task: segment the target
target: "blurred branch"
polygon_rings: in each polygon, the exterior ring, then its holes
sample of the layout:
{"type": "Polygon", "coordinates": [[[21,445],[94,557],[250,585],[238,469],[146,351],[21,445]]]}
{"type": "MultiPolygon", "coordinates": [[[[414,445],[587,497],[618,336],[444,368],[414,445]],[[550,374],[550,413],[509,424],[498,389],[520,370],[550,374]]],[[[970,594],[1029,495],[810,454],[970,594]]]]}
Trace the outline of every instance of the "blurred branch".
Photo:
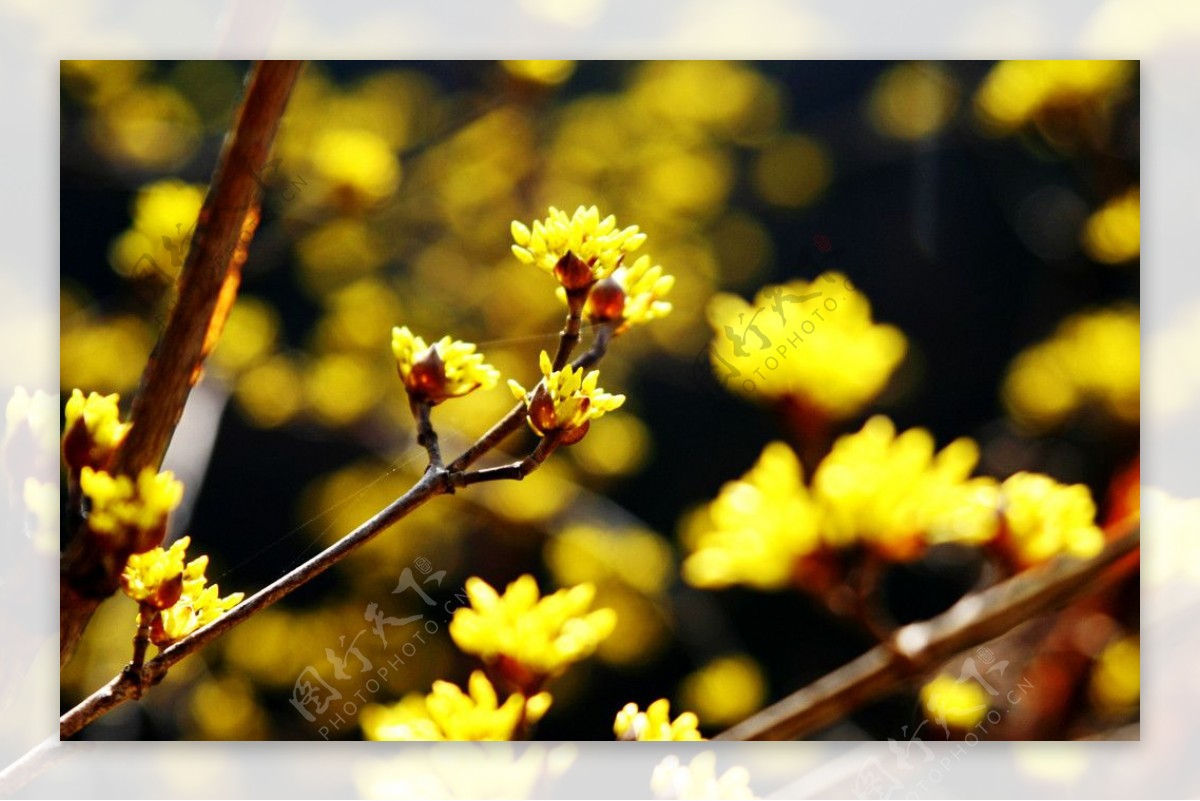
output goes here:
{"type": "MultiPolygon", "coordinates": [[[[244,225],[257,203],[261,174],[300,68],[300,61],[264,61],[253,65],[242,107],[216,167],[179,282],[178,300],[146,366],[130,413],[131,431],[116,457],[113,473],[135,476],[145,467],[159,467],[192,388],[200,376],[210,329],[237,250],[245,250],[244,225]]],[[[100,602],[116,591],[119,572],[129,554],[120,548],[107,558],[86,537],[76,534],[64,552],[60,569],[60,663],[66,663],[100,602]]],[[[226,311],[232,298],[224,298],[226,311]]]]}
{"type": "Polygon", "coordinates": [[[1104,585],[1109,569],[1140,547],[1140,526],[1136,523],[1111,541],[1100,554],[1086,562],[1062,557],[1040,568],[1030,569],[985,591],[964,597],[946,612],[930,620],[901,627],[889,640],[849,663],[716,736],[717,740],[794,740],[839,720],[864,704],[893,692],[904,684],[964,650],[989,641],[1034,616],[1062,606],[1104,585]]]}

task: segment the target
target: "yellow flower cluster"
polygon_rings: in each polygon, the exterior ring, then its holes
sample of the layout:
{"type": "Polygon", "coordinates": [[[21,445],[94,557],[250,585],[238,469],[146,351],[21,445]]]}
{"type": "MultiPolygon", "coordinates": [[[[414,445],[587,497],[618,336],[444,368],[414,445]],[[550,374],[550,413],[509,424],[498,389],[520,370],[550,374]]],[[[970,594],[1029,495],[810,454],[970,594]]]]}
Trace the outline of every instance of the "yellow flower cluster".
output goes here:
{"type": "Polygon", "coordinates": [[[392,350],[397,362],[398,371],[410,396],[436,404],[449,398],[460,397],[480,388],[487,390],[495,386],[499,378],[499,372],[489,364],[484,363],[482,354],[476,352],[476,345],[446,337],[430,346],[420,337],[415,335],[406,327],[394,327],[392,335],[392,350]]]}
{"type": "Polygon", "coordinates": [[[87,466],[97,469],[106,468],[129,430],[132,424],[120,422],[118,394],[104,395],[92,392],[86,398],[79,389],[74,389],[65,406],[65,427],[62,444],[64,462],[75,471],[87,466]]]}
{"type": "Polygon", "coordinates": [[[541,598],[536,581],[531,575],[524,575],[508,585],[502,597],[482,579],[473,576],[464,584],[471,606],[457,609],[450,624],[451,637],[460,649],[489,663],[498,663],[497,667],[515,686],[523,688],[537,687],[547,678],[561,673],[566,667],[591,655],[599,643],[611,634],[616,624],[616,613],[606,608],[589,611],[595,592],[594,585],[586,584],[560,590],[541,598]]]}
{"type": "Polygon", "coordinates": [[[1095,523],[1096,508],[1085,485],[1065,486],[1042,474],[1019,473],[1004,481],[970,475],[978,458],[978,447],[963,437],[936,453],[932,436],[921,428],[897,434],[891,420],[876,415],[859,432],[839,438],[806,487],[798,458],[786,443],[769,443],[753,468],[739,480],[728,483],[683,533],[690,552],[683,565],[683,577],[692,585],[716,589],[739,583],[768,591],[796,584],[819,590],[824,555],[839,548],[862,544],[888,560],[906,560],[918,556],[927,546],[942,543],[995,547],[1019,569],[1064,554],[1083,558],[1094,556],[1103,545],[1103,535],[1095,523]]]}
{"type": "Polygon", "coordinates": [[[698,720],[695,714],[690,712],[683,712],[674,721],[670,720],[669,702],[665,699],[658,699],[650,704],[645,711],[640,711],[637,704],[631,702],[625,705],[616,716],[613,729],[618,740],[629,741],[696,741],[704,739],[697,730],[698,720]]]}
{"type": "Polygon", "coordinates": [[[515,243],[512,248],[514,255],[523,263],[535,265],[556,277],[569,290],[582,288],[611,275],[622,262],[627,254],[638,249],[647,237],[635,226],[619,229],[613,214],[601,219],[597,208],[579,206],[572,216],[554,207],[550,207],[548,218],[534,222],[530,228],[518,221],[512,221],[511,232],[515,243]],[[563,263],[569,254],[582,263],[584,269],[563,263]]]}
{"type": "Polygon", "coordinates": [[[156,547],[144,553],[130,556],[120,577],[120,583],[124,593],[135,601],[148,603],[160,610],[173,606],[181,597],[183,586],[184,558],[186,550],[190,544],[190,537],[185,536],[173,543],[169,549],[156,547]]]}
{"type": "Polygon", "coordinates": [[[1082,237],[1083,247],[1090,257],[1105,264],[1117,264],[1135,259],[1140,253],[1140,189],[1135,187],[1122,194],[1111,199],[1089,217],[1084,226],[1082,237]]]}
{"type": "Polygon", "coordinates": [[[999,62],[985,79],[975,99],[976,110],[986,123],[1002,131],[1015,128],[1033,119],[1046,110],[1058,108],[1068,108],[1102,101],[1127,81],[1134,69],[1134,62],[1093,60],[1022,60],[999,62]]]}
{"type": "Polygon", "coordinates": [[[1140,418],[1140,314],[1135,307],[1121,306],[1075,314],[1061,323],[1052,337],[1020,352],[1010,366],[1001,391],[1009,413],[1021,424],[1036,430],[1045,430],[1064,424],[1086,407],[1097,409],[1108,418],[1124,424],[1135,424],[1140,418]]]}
{"type": "Polygon", "coordinates": [[[435,681],[429,696],[409,695],[393,706],[369,706],[363,710],[362,726],[367,739],[393,741],[500,741],[513,739],[521,726],[534,724],[546,713],[552,701],[549,693],[541,692],[529,698],[514,692],[501,705],[494,687],[482,671],[474,671],[468,682],[468,692],[464,693],[457,685],[444,681],[435,681]]]}
{"type": "Polygon", "coordinates": [[[981,686],[973,681],[959,681],[946,674],[939,674],[936,678],[924,685],[919,692],[919,697],[926,714],[930,720],[957,730],[968,730],[977,725],[987,713],[990,707],[989,697],[981,686]]]}
{"type": "Polygon", "coordinates": [[[760,289],[752,304],[733,294],[717,293],[708,304],[708,319],[715,333],[711,349],[712,366],[719,380],[729,389],[741,395],[772,401],[789,398],[831,419],[841,420],[856,414],[881,391],[908,349],[904,335],[893,326],[873,323],[869,301],[839,273],[829,272],[810,282],[800,281],[760,289]]]}
{"type": "Polygon", "coordinates": [[[121,587],[127,595],[136,601],[151,605],[158,611],[152,622],[151,639],[156,645],[164,646],[215,620],[222,614],[240,603],[245,594],[238,592],[221,599],[218,585],[207,586],[206,569],[209,561],[206,555],[185,563],[185,556],[191,537],[182,537],[168,549],[156,547],[144,553],[131,555],[120,578],[121,587]]]}
{"type": "Polygon", "coordinates": [[[237,606],[244,599],[244,593],[236,592],[224,597],[220,597],[218,584],[208,586],[205,572],[208,562],[208,556],[202,556],[188,563],[183,573],[182,592],[177,602],[162,612],[156,620],[151,633],[152,642],[161,646],[171,643],[216,620],[223,614],[237,606]]]}
{"type": "Polygon", "coordinates": [[[86,500],[86,522],[89,530],[97,534],[133,543],[135,552],[147,550],[161,540],[169,513],[177,507],[182,498],[183,488],[170,471],[159,473],[148,467],[139,474],[136,483],[127,476],[115,476],[85,466],[81,471],[80,485],[86,500]]]}
{"type": "Polygon", "coordinates": [[[540,365],[543,375],[542,380],[531,393],[511,378],[508,383],[515,397],[525,403],[528,411],[527,419],[531,427],[540,437],[549,432],[561,431],[566,434],[565,444],[575,441],[585,434],[590,421],[618,408],[624,403],[625,396],[609,394],[597,386],[600,371],[594,370],[584,375],[583,368],[573,369],[569,364],[560,370],[553,370],[549,355],[543,350],[540,356],[540,365]]]}
{"type": "Polygon", "coordinates": [[[1087,559],[1099,553],[1104,546],[1104,535],[1095,523],[1096,506],[1086,485],[1063,485],[1044,475],[1021,472],[1010,477],[1001,485],[999,502],[1003,515],[1003,534],[1000,544],[1020,567],[1038,564],[1063,553],[1087,559]]]}

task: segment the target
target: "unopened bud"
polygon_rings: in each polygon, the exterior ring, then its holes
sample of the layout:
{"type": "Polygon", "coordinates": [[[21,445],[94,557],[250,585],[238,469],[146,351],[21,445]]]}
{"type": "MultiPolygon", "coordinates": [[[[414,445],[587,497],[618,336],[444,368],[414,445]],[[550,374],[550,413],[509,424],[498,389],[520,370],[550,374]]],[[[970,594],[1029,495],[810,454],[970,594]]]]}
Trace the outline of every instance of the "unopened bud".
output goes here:
{"type": "Polygon", "coordinates": [[[600,281],[593,286],[588,296],[586,312],[590,321],[594,323],[612,322],[622,319],[626,300],[625,292],[617,281],[610,277],[600,281]]]}
{"type": "Polygon", "coordinates": [[[554,268],[554,275],[568,293],[582,291],[592,286],[595,282],[591,267],[569,250],[565,255],[560,258],[554,268]]]}

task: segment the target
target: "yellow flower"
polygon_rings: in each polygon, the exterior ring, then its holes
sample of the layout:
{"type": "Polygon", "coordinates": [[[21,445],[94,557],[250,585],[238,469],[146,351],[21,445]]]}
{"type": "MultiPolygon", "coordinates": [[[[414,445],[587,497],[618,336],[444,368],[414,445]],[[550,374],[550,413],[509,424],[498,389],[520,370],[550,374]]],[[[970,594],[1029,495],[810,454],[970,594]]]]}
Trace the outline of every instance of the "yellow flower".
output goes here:
{"type": "Polygon", "coordinates": [[[146,467],[139,475],[136,483],[126,476],[114,476],[85,466],[82,470],[80,480],[81,489],[88,502],[86,520],[89,530],[97,534],[113,538],[132,545],[134,553],[148,550],[160,541],[165,530],[167,516],[182,500],[183,487],[169,470],[158,474],[153,468],[146,467]]]}
{"type": "Polygon", "coordinates": [[[953,541],[976,544],[992,539],[997,529],[995,481],[987,478],[968,479],[979,457],[978,448],[970,439],[960,438],[936,453],[932,434],[917,427],[897,435],[893,423],[885,416],[874,416],[859,432],[839,438],[814,473],[812,491],[824,511],[823,531],[827,539],[838,544],[861,542],[891,558],[904,559],[917,555],[926,542],[953,541]]]}
{"type": "Polygon", "coordinates": [[[133,225],[112,242],[109,254],[110,261],[117,272],[124,276],[170,283],[178,276],[185,261],[205,195],[205,185],[187,184],[174,178],[148,184],[140,189],[134,201],[132,211],[133,225]]]}
{"type": "Polygon", "coordinates": [[[120,422],[118,394],[104,395],[92,392],[85,398],[80,389],[74,389],[65,406],[65,426],[62,443],[63,457],[67,465],[76,470],[88,466],[99,469],[106,467],[129,431],[131,424],[120,422]]]}
{"type": "Polygon", "coordinates": [[[754,467],[741,478],[724,485],[717,498],[707,508],[707,520],[702,520],[690,554],[684,562],[682,570],[685,580],[696,587],[721,588],[737,583],[766,590],[780,589],[794,581],[797,562],[815,551],[821,545],[819,509],[803,484],[802,467],[792,449],[783,442],[774,442],[766,446],[754,467]]]}
{"type": "Polygon", "coordinates": [[[548,217],[528,227],[518,221],[512,221],[511,232],[515,243],[512,248],[514,255],[524,263],[535,265],[556,277],[568,291],[583,289],[613,273],[621,264],[627,253],[637,250],[647,238],[635,225],[618,230],[615,217],[611,215],[601,220],[597,208],[580,206],[571,217],[555,207],[550,207],[548,217]]]}
{"type": "Polygon", "coordinates": [[[680,685],[679,698],[682,705],[695,711],[698,718],[711,726],[727,726],[739,722],[760,708],[766,696],[766,680],[762,669],[754,659],[744,654],[730,654],[716,659],[684,678],[680,685]]]}
{"type": "Polygon", "coordinates": [[[669,702],[665,699],[659,699],[650,704],[643,713],[634,702],[628,703],[618,713],[614,722],[614,733],[619,740],[632,741],[697,741],[703,739],[697,729],[698,723],[696,715],[690,712],[683,712],[672,722],[669,716],[669,702]]]}
{"type": "Polygon", "coordinates": [[[223,598],[219,597],[219,584],[208,586],[205,572],[208,562],[208,556],[201,556],[187,564],[182,575],[182,592],[177,602],[156,617],[151,633],[151,639],[156,645],[163,646],[175,641],[212,622],[241,602],[244,597],[244,593],[236,592],[223,598]]]}
{"type": "Polygon", "coordinates": [[[973,681],[959,681],[946,674],[941,674],[921,688],[919,698],[929,718],[937,723],[961,730],[968,730],[977,725],[984,717],[990,707],[989,697],[981,686],[973,681]]]}
{"type": "Polygon", "coordinates": [[[1083,247],[1090,257],[1105,264],[1117,264],[1132,260],[1140,254],[1140,188],[1134,187],[1123,194],[1111,199],[1101,208],[1091,215],[1085,224],[1082,235],[1083,247]]]}
{"type": "Polygon", "coordinates": [[[1014,359],[1005,378],[1002,393],[1007,410],[1019,423],[1033,430],[1046,430],[1065,424],[1085,408],[1096,408],[1108,418],[1130,426],[1140,419],[1140,314],[1135,307],[1119,306],[1114,308],[1085,312],[1071,316],[1060,324],[1051,338],[1027,348],[1014,359]]]}
{"type": "Polygon", "coordinates": [[[829,272],[811,282],[799,281],[761,288],[752,305],[736,295],[717,293],[708,306],[708,318],[715,334],[710,351],[713,368],[719,380],[730,390],[743,396],[770,401],[785,399],[833,421],[854,416],[881,391],[907,351],[905,336],[892,326],[873,323],[869,301],[839,273],[829,272]]]}
{"type": "Polygon", "coordinates": [[[1051,108],[1065,108],[1102,101],[1126,82],[1134,67],[1133,62],[1090,60],[1022,60],[999,62],[985,79],[975,99],[976,109],[983,120],[1000,131],[1016,128],[1051,108]]]}
{"type": "Polygon", "coordinates": [[[543,350],[539,360],[544,379],[530,392],[511,379],[508,384],[515,397],[526,404],[528,412],[527,418],[530,425],[540,437],[549,432],[561,431],[565,433],[564,445],[576,441],[586,433],[590,421],[618,408],[624,403],[625,396],[609,394],[597,386],[600,371],[594,369],[585,376],[583,368],[573,369],[569,365],[555,372],[548,354],[543,350]]]}
{"type": "Polygon", "coordinates": [[[1005,480],[1000,488],[1000,503],[1004,525],[1000,544],[1010,555],[1019,568],[1043,562],[1060,554],[1067,554],[1081,558],[1089,558],[1099,553],[1104,545],[1104,535],[1095,523],[1096,508],[1088,488],[1083,484],[1063,485],[1044,475],[1020,472],[1005,480]]]}
{"type": "Polygon", "coordinates": [[[787,443],[769,443],[753,468],[739,480],[725,484],[717,498],[697,515],[685,535],[692,552],[682,567],[687,583],[713,589],[740,583],[768,591],[798,584],[820,594],[835,579],[836,566],[830,563],[831,550],[861,544],[890,560],[913,559],[928,544],[950,541],[977,545],[992,540],[999,527],[999,489],[992,478],[969,478],[979,453],[970,439],[959,439],[935,454],[933,437],[924,429],[912,429],[897,436],[891,420],[876,415],[859,432],[839,438],[806,487],[800,461],[787,443]]]}
{"type": "Polygon", "coordinates": [[[136,601],[149,603],[160,610],[170,608],[180,599],[183,589],[184,558],[186,550],[190,544],[190,538],[186,536],[174,542],[168,550],[158,546],[143,554],[131,554],[120,577],[120,584],[126,595],[136,601]]]}
{"type": "Polygon", "coordinates": [[[618,324],[615,330],[618,335],[632,326],[663,317],[671,312],[673,304],[662,299],[669,293],[676,279],[672,276],[663,274],[663,267],[653,264],[649,256],[643,254],[630,265],[623,265],[617,268],[611,276],[597,283],[589,292],[585,312],[590,322],[595,323],[613,322],[618,324]]]}
{"type": "Polygon", "coordinates": [[[413,397],[437,404],[449,398],[460,397],[480,388],[489,389],[495,386],[499,378],[499,372],[489,364],[484,363],[482,354],[476,353],[476,345],[446,337],[430,346],[420,337],[415,335],[406,327],[394,327],[392,337],[392,349],[397,362],[398,370],[408,393],[413,397]]]}
{"type": "Polygon", "coordinates": [[[1136,634],[1118,638],[1107,644],[1097,658],[1091,677],[1089,689],[1091,698],[1103,711],[1111,713],[1125,713],[1135,709],[1140,697],[1140,639],[1136,634]]]}
{"type": "Polygon", "coordinates": [[[482,579],[473,576],[464,584],[471,606],[457,609],[450,624],[450,634],[460,649],[497,665],[502,674],[516,686],[528,691],[539,686],[545,679],[559,674],[571,664],[592,655],[599,643],[611,634],[616,624],[616,614],[606,607],[588,612],[595,594],[595,587],[589,583],[557,591],[540,599],[536,580],[530,575],[524,575],[508,585],[502,597],[482,579]]]}
{"type": "Polygon", "coordinates": [[[541,692],[528,699],[520,693],[513,693],[500,705],[495,689],[483,671],[474,671],[468,681],[468,693],[464,693],[458,686],[446,681],[435,681],[429,696],[409,695],[392,707],[370,706],[363,710],[362,726],[367,739],[395,741],[494,741],[512,740],[521,726],[535,724],[547,712],[552,700],[549,693],[541,692]]]}

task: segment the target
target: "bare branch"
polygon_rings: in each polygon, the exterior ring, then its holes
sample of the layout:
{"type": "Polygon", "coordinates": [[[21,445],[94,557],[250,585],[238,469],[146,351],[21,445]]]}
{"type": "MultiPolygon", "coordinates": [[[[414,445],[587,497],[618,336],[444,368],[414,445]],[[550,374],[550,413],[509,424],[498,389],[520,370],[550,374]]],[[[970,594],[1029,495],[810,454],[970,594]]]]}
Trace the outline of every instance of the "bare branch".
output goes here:
{"type": "MultiPolygon", "coordinates": [[[[296,61],[268,61],[255,64],[239,115],[218,163],[210,189],[203,205],[179,283],[178,300],[147,364],[131,412],[132,429],[116,457],[114,472],[133,476],[146,467],[159,467],[192,387],[200,375],[213,319],[235,255],[247,246],[243,233],[247,217],[257,204],[260,176],[281,118],[302,63],[296,61]]],[[[99,603],[117,590],[118,576],[132,548],[132,544],[104,552],[77,531],[60,559],[60,664],[67,662],[99,603]]]]}

